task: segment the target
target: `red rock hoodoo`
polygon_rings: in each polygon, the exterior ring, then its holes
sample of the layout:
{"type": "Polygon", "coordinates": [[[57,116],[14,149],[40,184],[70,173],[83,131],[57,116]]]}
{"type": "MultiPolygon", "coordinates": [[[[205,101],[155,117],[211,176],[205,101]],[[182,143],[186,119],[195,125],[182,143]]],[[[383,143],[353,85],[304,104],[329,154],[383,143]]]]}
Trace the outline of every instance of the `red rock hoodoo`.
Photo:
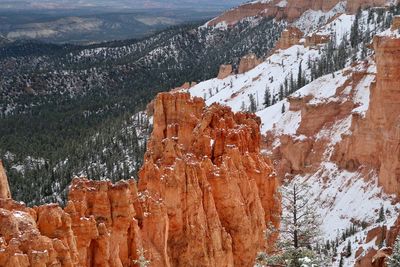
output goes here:
{"type": "Polygon", "coordinates": [[[229,65],[221,65],[219,69],[219,72],[217,78],[220,79],[224,79],[230,75],[232,74],[233,70],[233,68],[231,64],[227,64],[229,65]]]}
{"type": "Polygon", "coordinates": [[[6,173],[1,160],[0,161],[0,199],[11,198],[11,195],[10,190],[6,173]]]}
{"type": "Polygon", "coordinates": [[[253,69],[257,66],[262,63],[262,60],[258,59],[256,55],[254,54],[250,54],[241,58],[238,69],[238,74],[242,74],[253,69]]]}
{"type": "Polygon", "coordinates": [[[67,204],[64,210],[55,204],[29,208],[10,199],[0,199],[0,266],[137,266],[135,261],[142,253],[152,266],[160,267],[187,266],[252,266],[257,252],[268,248],[273,240],[264,240],[264,232],[268,223],[280,226],[276,216],[280,211],[277,189],[278,181],[273,172],[269,160],[261,156],[259,149],[260,137],[259,127],[260,121],[255,115],[232,112],[229,108],[217,105],[206,108],[203,100],[199,98],[191,99],[187,93],[162,93],[154,100],[154,130],[149,143],[138,186],[134,180],[113,183],[106,181],[93,181],[75,178],[71,185],[67,204]]]}
{"type": "Polygon", "coordinates": [[[302,31],[295,27],[289,26],[291,27],[289,27],[283,31],[279,40],[276,45],[276,48],[279,49],[286,49],[294,45],[295,45],[299,44],[300,40],[303,36],[304,35],[302,31]]]}

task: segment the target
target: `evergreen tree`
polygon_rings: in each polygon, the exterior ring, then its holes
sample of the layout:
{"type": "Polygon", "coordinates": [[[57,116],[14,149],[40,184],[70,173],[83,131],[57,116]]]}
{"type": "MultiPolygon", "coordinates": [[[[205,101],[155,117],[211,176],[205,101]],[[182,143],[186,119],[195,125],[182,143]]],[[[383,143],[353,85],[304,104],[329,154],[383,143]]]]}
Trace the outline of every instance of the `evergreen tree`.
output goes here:
{"type": "Polygon", "coordinates": [[[351,28],[350,39],[351,45],[353,48],[357,46],[358,45],[360,36],[359,35],[359,19],[361,15],[361,9],[359,9],[356,16],[352,26],[351,28]]]}
{"type": "Polygon", "coordinates": [[[314,245],[320,234],[320,217],[317,215],[308,195],[310,188],[306,184],[295,181],[291,181],[290,183],[282,186],[281,190],[283,211],[281,220],[282,228],[279,241],[279,245],[283,252],[283,256],[287,262],[289,262],[288,266],[298,267],[302,266],[301,259],[306,256],[311,259],[315,257],[315,253],[310,248],[314,245]]]}
{"type": "Polygon", "coordinates": [[[297,89],[299,89],[299,88],[303,87],[303,75],[302,66],[302,62],[300,62],[298,72],[297,85],[297,89]]]}
{"type": "Polygon", "coordinates": [[[240,108],[242,112],[246,111],[246,106],[244,101],[242,101],[241,108],[240,108]]]}
{"type": "Polygon", "coordinates": [[[347,244],[346,251],[346,257],[350,257],[352,254],[352,249],[350,240],[349,239],[347,244]]]}
{"type": "Polygon", "coordinates": [[[383,222],[385,221],[385,217],[384,208],[382,205],[379,212],[379,216],[377,220],[378,224],[379,222],[383,222]]]}
{"type": "Polygon", "coordinates": [[[388,266],[389,267],[399,267],[400,265],[400,234],[396,239],[393,249],[392,255],[389,258],[387,262],[388,266]]]}
{"type": "Polygon", "coordinates": [[[145,252],[142,248],[137,250],[138,259],[137,260],[133,260],[133,263],[138,265],[140,267],[146,267],[150,266],[151,262],[150,260],[147,260],[144,254],[145,254],[145,252]]]}
{"type": "Polygon", "coordinates": [[[285,105],[284,103],[282,106],[281,112],[282,114],[285,113],[286,110],[285,105]]]}
{"type": "Polygon", "coordinates": [[[279,96],[279,100],[282,101],[284,97],[284,88],[282,84],[280,85],[279,96]]]}
{"type": "Polygon", "coordinates": [[[269,90],[269,89],[270,88],[266,87],[264,95],[264,101],[263,103],[264,107],[269,107],[271,104],[271,96],[269,90]]]}
{"type": "Polygon", "coordinates": [[[341,255],[339,263],[339,267],[343,267],[343,258],[341,255]]]}
{"type": "Polygon", "coordinates": [[[250,94],[249,97],[250,104],[249,108],[249,112],[254,113],[257,111],[257,106],[256,101],[253,94],[250,94]]]}

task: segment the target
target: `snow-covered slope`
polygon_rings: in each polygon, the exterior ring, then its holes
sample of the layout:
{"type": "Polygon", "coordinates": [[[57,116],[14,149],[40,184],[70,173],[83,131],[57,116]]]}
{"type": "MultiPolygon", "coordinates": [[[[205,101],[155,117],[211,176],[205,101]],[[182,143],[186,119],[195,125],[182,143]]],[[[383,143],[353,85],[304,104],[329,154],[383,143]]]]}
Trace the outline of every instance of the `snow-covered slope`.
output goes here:
{"type": "Polygon", "coordinates": [[[318,212],[323,219],[322,229],[324,242],[338,240],[338,254],[331,254],[333,260],[329,266],[339,266],[339,254],[345,250],[350,240],[352,248],[352,256],[344,258],[344,266],[352,266],[372,248],[379,250],[380,246],[378,236],[369,241],[372,233],[383,224],[389,229],[396,223],[400,206],[395,196],[386,194],[378,184],[378,170],[365,166],[359,166],[353,170],[346,170],[335,161],[335,149],[338,143],[343,142],[343,136],[351,136],[354,125],[354,119],[364,118],[370,106],[370,93],[376,81],[376,65],[370,51],[366,47],[375,34],[400,37],[392,31],[382,31],[389,26],[392,14],[376,11],[363,11],[359,16],[342,14],[343,6],[339,3],[331,13],[319,11],[309,11],[292,24],[306,32],[305,38],[298,43],[284,50],[277,50],[262,63],[248,72],[229,76],[224,79],[213,79],[200,83],[189,89],[191,95],[205,98],[207,104],[218,103],[230,106],[235,111],[249,111],[255,99],[256,113],[262,120],[261,131],[266,134],[264,151],[274,162],[281,177],[294,181],[306,182],[311,188],[309,195],[318,208],[318,212]],[[347,48],[345,68],[324,75],[310,82],[315,76],[315,64],[329,64],[329,45],[334,46],[337,52],[341,44],[347,48]],[[328,45],[323,43],[306,46],[306,39],[314,35],[329,36],[332,42],[328,45]],[[291,83],[297,84],[299,78],[309,83],[287,97],[283,97],[291,83]],[[361,35],[360,47],[356,44],[350,49],[350,41],[357,34],[361,35]],[[385,221],[377,223],[378,214],[382,206],[385,211],[385,221]],[[343,234],[351,227],[355,227],[356,233],[342,238],[343,234]],[[264,105],[264,97],[268,91],[272,105],[264,105]],[[355,33],[355,23],[356,19],[359,32],[355,33]],[[285,165],[288,161],[292,162],[290,168],[285,165]]]}

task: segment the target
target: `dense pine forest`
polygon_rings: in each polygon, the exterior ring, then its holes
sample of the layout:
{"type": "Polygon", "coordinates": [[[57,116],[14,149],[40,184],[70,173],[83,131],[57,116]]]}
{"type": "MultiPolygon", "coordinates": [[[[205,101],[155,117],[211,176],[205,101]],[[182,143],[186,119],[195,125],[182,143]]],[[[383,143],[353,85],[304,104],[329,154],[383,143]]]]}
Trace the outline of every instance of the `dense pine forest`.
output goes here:
{"type": "Polygon", "coordinates": [[[117,41],[87,46],[59,45],[21,41],[0,46],[0,72],[5,73],[0,78],[0,154],[8,171],[14,199],[24,201],[30,205],[53,201],[63,202],[68,184],[75,175],[87,176],[93,179],[109,179],[114,181],[135,176],[142,163],[147,137],[151,129],[147,116],[142,112],[157,93],[180,85],[187,81],[202,81],[216,76],[220,64],[232,63],[236,66],[242,56],[252,52],[261,58],[268,53],[279,37],[285,25],[269,19],[260,20],[243,22],[230,29],[204,28],[197,24],[193,24],[174,27],[142,40],[117,41]]]}

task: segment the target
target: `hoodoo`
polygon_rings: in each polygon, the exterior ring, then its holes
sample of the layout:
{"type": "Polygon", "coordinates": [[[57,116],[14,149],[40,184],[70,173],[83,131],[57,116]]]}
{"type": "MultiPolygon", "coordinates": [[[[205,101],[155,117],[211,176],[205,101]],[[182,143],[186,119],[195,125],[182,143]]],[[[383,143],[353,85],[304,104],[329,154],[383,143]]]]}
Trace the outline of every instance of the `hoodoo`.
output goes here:
{"type": "Polygon", "coordinates": [[[0,199],[4,199],[11,198],[10,187],[9,189],[8,179],[2,162],[0,159],[0,199]]]}
{"type": "Polygon", "coordinates": [[[93,181],[75,178],[70,188],[67,205],[64,210],[55,204],[29,208],[10,199],[0,201],[0,266],[136,266],[137,260],[142,256],[150,262],[150,266],[164,267],[175,266],[252,266],[257,252],[268,248],[274,240],[265,240],[264,233],[267,224],[280,225],[276,215],[281,211],[277,191],[278,183],[269,161],[261,155],[259,149],[261,137],[259,130],[260,120],[254,114],[234,113],[227,107],[216,105],[206,108],[203,99],[191,97],[185,93],[162,93],[154,101],[154,130],[149,143],[138,186],[134,180],[112,183],[108,181],[93,181]]]}

